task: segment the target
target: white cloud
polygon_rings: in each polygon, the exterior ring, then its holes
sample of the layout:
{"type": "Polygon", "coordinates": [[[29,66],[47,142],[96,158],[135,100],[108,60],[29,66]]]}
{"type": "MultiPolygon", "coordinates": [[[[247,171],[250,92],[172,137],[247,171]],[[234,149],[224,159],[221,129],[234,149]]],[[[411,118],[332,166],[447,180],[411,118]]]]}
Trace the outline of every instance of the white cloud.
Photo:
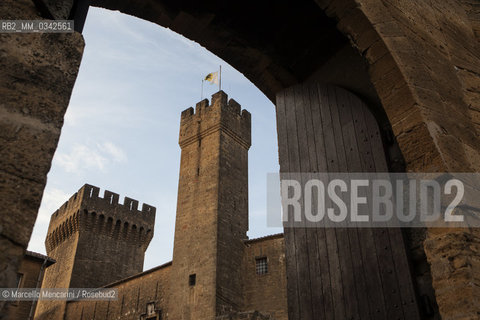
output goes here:
{"type": "Polygon", "coordinates": [[[62,168],[67,172],[78,173],[85,169],[88,170],[96,169],[100,171],[105,171],[109,164],[116,163],[126,162],[127,158],[126,154],[122,149],[111,142],[106,142],[92,146],[75,144],[69,153],[61,153],[56,155],[54,160],[55,164],[62,168]]]}
{"type": "Polygon", "coordinates": [[[97,145],[98,148],[99,146],[99,150],[103,148],[105,152],[111,155],[114,162],[124,162],[128,159],[124,151],[112,143],[110,142],[106,142],[102,145],[97,145]]]}

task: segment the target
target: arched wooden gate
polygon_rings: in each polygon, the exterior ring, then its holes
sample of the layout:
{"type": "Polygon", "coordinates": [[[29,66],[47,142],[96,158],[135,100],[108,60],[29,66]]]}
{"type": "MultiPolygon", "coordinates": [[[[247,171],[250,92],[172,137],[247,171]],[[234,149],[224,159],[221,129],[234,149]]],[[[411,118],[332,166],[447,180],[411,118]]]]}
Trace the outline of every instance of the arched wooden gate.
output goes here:
{"type": "MultiPolygon", "coordinates": [[[[402,234],[400,229],[308,228],[285,228],[289,319],[293,320],[324,319],[420,319],[411,273],[402,234]]],[[[316,84],[304,84],[288,88],[278,93],[276,99],[280,165],[280,172],[387,172],[388,169],[377,122],[365,104],[353,94],[341,88],[316,84]]]]}

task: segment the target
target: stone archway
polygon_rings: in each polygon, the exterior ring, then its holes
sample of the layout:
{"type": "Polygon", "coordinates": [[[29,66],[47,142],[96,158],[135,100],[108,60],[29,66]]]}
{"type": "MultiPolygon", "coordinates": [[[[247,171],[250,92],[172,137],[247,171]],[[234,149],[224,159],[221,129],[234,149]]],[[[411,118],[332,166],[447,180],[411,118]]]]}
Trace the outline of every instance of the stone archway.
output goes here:
{"type": "MultiPolygon", "coordinates": [[[[169,28],[204,46],[242,72],[273,101],[276,92],[305,80],[347,43],[347,37],[366,62],[370,80],[392,127],[409,171],[479,171],[479,158],[480,72],[479,27],[475,23],[480,15],[474,5],[464,0],[450,0],[439,4],[428,1],[414,4],[409,1],[331,1],[273,2],[261,7],[254,2],[226,3],[185,1],[180,3],[173,1],[93,0],[90,4],[124,12],[169,28]]],[[[2,286],[9,286],[30,237],[53,154],[59,137],[64,115],[81,59],[83,44],[82,36],[75,34],[30,35],[24,36],[1,34],[0,63],[3,72],[0,76],[2,147],[0,190],[2,197],[2,212],[0,233],[2,286]]],[[[427,247],[441,312],[446,317],[457,314],[461,308],[465,314],[477,310],[475,304],[466,308],[446,302],[452,291],[445,288],[444,277],[454,275],[453,271],[446,274],[442,271],[444,267],[455,268],[448,259],[448,255],[457,255],[441,241],[446,237],[462,247],[468,242],[478,245],[478,235],[455,232],[448,235],[431,235],[427,247]],[[446,258],[438,253],[447,250],[446,258]]],[[[8,1],[0,5],[1,17],[7,19],[39,19],[39,14],[30,0],[8,1]]],[[[470,279],[454,278],[460,288],[467,288],[475,273],[470,264],[470,279]]],[[[474,301],[477,296],[470,290],[468,301],[474,301]]]]}

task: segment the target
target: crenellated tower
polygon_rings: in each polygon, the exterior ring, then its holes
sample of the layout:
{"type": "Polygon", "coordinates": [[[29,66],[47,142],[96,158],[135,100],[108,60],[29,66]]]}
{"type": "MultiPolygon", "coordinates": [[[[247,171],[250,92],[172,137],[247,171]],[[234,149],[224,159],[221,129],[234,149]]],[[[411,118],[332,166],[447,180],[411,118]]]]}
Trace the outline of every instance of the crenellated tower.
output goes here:
{"type": "MultiPolygon", "coordinates": [[[[99,188],[91,185],[86,184],[57,210],[52,214],[45,243],[48,256],[53,258],[58,262],[46,269],[43,284],[43,288],[96,288],[126,277],[142,272],[145,252],[153,236],[156,208],[143,203],[142,209],[138,211],[138,201],[125,196],[123,204],[119,204],[119,195],[105,189],[103,198],[99,197],[99,188]]],[[[64,302],[60,301],[46,301],[38,303],[36,315],[36,319],[56,319],[63,314],[64,302]]]]}
{"type": "Polygon", "coordinates": [[[211,105],[207,99],[197,103],[195,112],[192,107],[182,112],[181,118],[179,142],[181,149],[181,159],[173,258],[171,276],[171,308],[168,313],[170,319],[213,319],[217,316],[228,311],[240,309],[242,304],[241,268],[244,246],[243,241],[248,230],[248,150],[251,144],[251,117],[249,112],[241,109],[240,105],[231,98],[228,102],[227,96],[222,90],[212,96],[211,105]]]}

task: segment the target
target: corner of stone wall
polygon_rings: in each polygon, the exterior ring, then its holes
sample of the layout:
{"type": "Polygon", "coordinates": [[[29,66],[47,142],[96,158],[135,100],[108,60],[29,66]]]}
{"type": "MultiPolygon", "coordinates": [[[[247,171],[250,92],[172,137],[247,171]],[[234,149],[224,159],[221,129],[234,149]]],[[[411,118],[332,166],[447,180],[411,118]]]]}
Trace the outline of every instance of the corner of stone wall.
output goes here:
{"type": "MultiPolygon", "coordinates": [[[[0,146],[2,153],[0,160],[0,240],[0,287],[13,287],[18,267],[29,241],[46,182],[46,177],[51,165],[51,161],[57,145],[63,123],[64,114],[68,105],[83,53],[84,43],[82,35],[78,33],[56,34],[36,34],[1,33],[0,38],[0,97],[0,146]]],[[[0,16],[4,19],[42,19],[31,0],[1,0],[0,5],[0,16]]],[[[0,303],[0,319],[7,317],[5,305],[0,303]]]]}

